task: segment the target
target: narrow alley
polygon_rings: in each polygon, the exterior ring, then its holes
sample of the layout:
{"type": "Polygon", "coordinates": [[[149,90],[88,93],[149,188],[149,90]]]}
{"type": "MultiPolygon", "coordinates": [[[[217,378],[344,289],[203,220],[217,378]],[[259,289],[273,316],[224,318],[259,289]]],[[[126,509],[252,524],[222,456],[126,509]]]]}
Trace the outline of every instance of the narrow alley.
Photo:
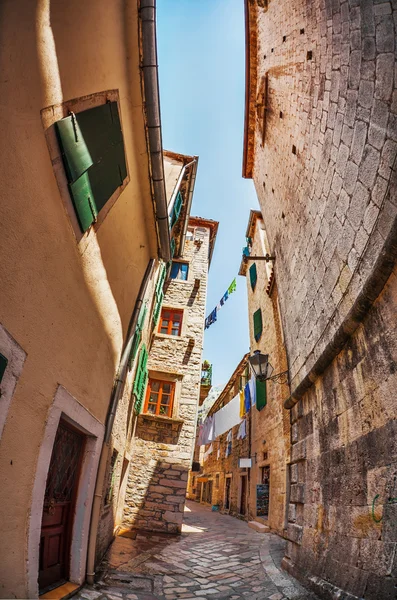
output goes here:
{"type": "Polygon", "coordinates": [[[100,580],[92,587],[86,586],[75,596],[76,600],[114,600],[121,598],[132,600],[201,600],[207,598],[236,600],[246,598],[250,600],[315,600],[315,596],[303,588],[281,568],[285,542],[278,536],[271,534],[261,534],[249,528],[246,522],[214,511],[207,507],[188,500],[185,510],[181,536],[143,532],[127,532],[117,537],[101,567],[102,573],[100,580]]]}

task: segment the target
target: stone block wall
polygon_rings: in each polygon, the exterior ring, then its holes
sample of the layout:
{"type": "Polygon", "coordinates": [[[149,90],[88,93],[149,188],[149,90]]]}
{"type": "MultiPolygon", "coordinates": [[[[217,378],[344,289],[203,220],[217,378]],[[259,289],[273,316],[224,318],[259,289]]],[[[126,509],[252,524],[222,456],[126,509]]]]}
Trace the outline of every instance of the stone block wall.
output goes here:
{"type": "Polygon", "coordinates": [[[397,384],[397,268],[370,313],[337,358],[299,403],[292,410],[292,452],[290,472],[291,488],[290,494],[287,555],[283,565],[293,574],[307,583],[322,597],[328,599],[341,596],[350,600],[357,598],[368,600],[394,600],[396,596],[397,576],[397,403],[395,391],[397,384]]]}
{"type": "Polygon", "coordinates": [[[132,452],[134,463],[129,475],[126,492],[124,518],[124,525],[145,529],[179,533],[181,529],[189,468],[192,460],[195,435],[201,373],[202,352],[210,237],[210,228],[205,228],[201,245],[187,239],[184,254],[180,260],[189,262],[188,281],[170,280],[166,283],[163,307],[183,309],[182,335],[178,338],[155,332],[150,350],[148,363],[149,377],[168,379],[175,382],[176,388],[172,418],[141,414],[137,420],[132,452]]]}
{"type": "Polygon", "coordinates": [[[271,246],[277,257],[276,270],[293,386],[297,386],[310,371],[345,320],[356,299],[373,271],[386,239],[392,230],[396,215],[396,195],[387,192],[397,150],[397,100],[395,67],[396,39],[395,22],[397,7],[396,2],[371,0],[269,0],[265,9],[250,1],[251,10],[256,10],[257,34],[257,110],[255,140],[254,179],[271,246]],[[267,91],[265,115],[261,107],[265,86],[267,91]]]}

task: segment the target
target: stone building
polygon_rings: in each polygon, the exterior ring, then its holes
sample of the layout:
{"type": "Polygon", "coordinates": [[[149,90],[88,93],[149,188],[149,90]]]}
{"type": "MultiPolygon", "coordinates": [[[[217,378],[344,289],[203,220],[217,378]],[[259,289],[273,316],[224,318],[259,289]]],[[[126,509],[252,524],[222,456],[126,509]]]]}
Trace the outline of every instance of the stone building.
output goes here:
{"type": "MultiPolygon", "coordinates": [[[[202,446],[200,452],[199,438],[196,439],[196,455],[200,463],[200,471],[190,471],[189,478],[188,497],[203,503],[216,506],[222,511],[233,515],[246,517],[248,513],[248,491],[249,473],[245,468],[240,470],[238,462],[239,457],[250,457],[250,440],[249,433],[242,438],[238,438],[239,425],[237,425],[228,432],[218,437],[214,441],[202,446]]],[[[212,416],[215,412],[229,403],[247,382],[249,377],[249,370],[247,361],[248,353],[242,359],[222,391],[208,412],[208,417],[212,416]]]]}
{"type": "MultiPolygon", "coordinates": [[[[147,376],[143,377],[141,360],[149,353],[159,326],[160,311],[163,299],[163,289],[166,284],[167,265],[160,261],[153,265],[145,290],[139,298],[139,315],[128,361],[128,376],[115,413],[106,465],[104,471],[96,545],[96,564],[100,561],[123,522],[126,490],[130,469],[137,469],[134,447],[134,438],[137,422],[136,416],[142,410],[147,376]]],[[[173,152],[163,151],[164,169],[172,253],[181,255],[184,236],[191,235],[187,228],[197,172],[198,157],[178,154],[173,152]]]]}
{"type": "Polygon", "coordinates": [[[291,415],[291,438],[290,497],[287,534],[289,541],[283,566],[325,598],[341,595],[350,599],[382,600],[394,598],[397,583],[396,532],[397,403],[394,391],[397,382],[396,319],[397,298],[396,259],[397,245],[396,198],[397,102],[395,74],[396,7],[394,2],[327,0],[277,2],[246,0],[247,62],[246,101],[243,176],[254,179],[270,247],[276,257],[274,275],[277,286],[290,381],[290,395],[285,404],[291,415]]]}
{"type": "MultiPolygon", "coordinates": [[[[132,450],[134,465],[130,470],[126,487],[124,517],[123,522],[125,526],[156,531],[177,532],[181,530],[188,475],[193,456],[197,411],[199,403],[207,280],[208,273],[217,233],[218,223],[198,217],[188,217],[180,236],[176,238],[175,256],[169,270],[157,317],[153,320],[154,332],[147,352],[143,345],[139,356],[148,356],[147,363],[144,368],[146,373],[140,403],[136,411],[137,415],[132,450]]],[[[158,276],[162,286],[165,275],[158,276]]]]}
{"type": "Polygon", "coordinates": [[[286,527],[288,465],[290,456],[290,430],[289,415],[282,405],[288,397],[288,389],[287,365],[283,331],[281,323],[277,284],[274,277],[274,261],[259,260],[267,255],[272,256],[272,249],[269,245],[261,212],[256,210],[251,210],[246,234],[247,242],[240,268],[239,275],[246,276],[247,284],[248,310],[251,355],[258,350],[269,357],[269,361],[274,370],[273,376],[280,375],[273,380],[269,380],[264,384],[266,393],[266,404],[260,411],[255,409],[250,412],[251,455],[254,459],[251,470],[250,503],[250,515],[254,518],[260,518],[261,522],[282,535],[286,527]],[[263,497],[266,493],[266,506],[263,508],[263,497]]]}

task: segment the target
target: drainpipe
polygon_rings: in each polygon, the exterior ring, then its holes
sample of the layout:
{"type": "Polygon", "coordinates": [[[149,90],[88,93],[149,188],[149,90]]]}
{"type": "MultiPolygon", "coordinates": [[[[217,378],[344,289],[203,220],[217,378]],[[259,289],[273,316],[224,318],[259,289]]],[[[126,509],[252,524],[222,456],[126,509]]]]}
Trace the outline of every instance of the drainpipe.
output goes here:
{"type": "Polygon", "coordinates": [[[187,231],[189,219],[191,208],[194,189],[197,174],[198,160],[197,155],[192,162],[192,170],[189,187],[187,205],[186,212],[187,218],[186,218],[181,239],[179,257],[183,254],[187,231]]]}
{"type": "Polygon", "coordinates": [[[95,553],[103,486],[103,482],[106,469],[108,454],[110,446],[110,438],[119,401],[122,395],[126,379],[128,368],[128,362],[134,335],[139,315],[144,299],[149,281],[152,276],[156,259],[150,259],[144,276],[130,321],[128,328],[124,349],[121,356],[116,383],[113,389],[110,405],[110,409],[107,415],[105,433],[98,470],[93,502],[88,546],[87,559],[86,580],[89,585],[93,585],[95,573],[94,569],[95,563],[95,553]]]}
{"type": "Polygon", "coordinates": [[[170,236],[164,170],[159,91],[158,68],[156,34],[156,0],[141,0],[139,12],[140,17],[142,50],[141,63],[143,78],[142,82],[148,139],[147,138],[151,167],[151,177],[153,185],[153,197],[155,205],[159,242],[159,249],[160,257],[166,262],[171,261],[170,236]]]}

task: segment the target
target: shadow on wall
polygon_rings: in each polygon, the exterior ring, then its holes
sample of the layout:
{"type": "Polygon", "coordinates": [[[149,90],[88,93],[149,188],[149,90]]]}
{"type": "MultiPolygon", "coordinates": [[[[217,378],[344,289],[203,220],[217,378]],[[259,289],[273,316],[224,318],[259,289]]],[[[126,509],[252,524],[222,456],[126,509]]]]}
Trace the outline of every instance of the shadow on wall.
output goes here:
{"type": "MultiPolygon", "coordinates": [[[[126,492],[123,523],[122,527],[129,529],[141,529],[154,532],[175,533],[181,533],[188,475],[188,466],[179,463],[166,456],[161,460],[153,457],[153,448],[143,447],[139,438],[136,445],[134,460],[135,464],[131,467],[126,492]]],[[[169,444],[163,444],[160,452],[165,455],[169,453],[169,444]]]]}

